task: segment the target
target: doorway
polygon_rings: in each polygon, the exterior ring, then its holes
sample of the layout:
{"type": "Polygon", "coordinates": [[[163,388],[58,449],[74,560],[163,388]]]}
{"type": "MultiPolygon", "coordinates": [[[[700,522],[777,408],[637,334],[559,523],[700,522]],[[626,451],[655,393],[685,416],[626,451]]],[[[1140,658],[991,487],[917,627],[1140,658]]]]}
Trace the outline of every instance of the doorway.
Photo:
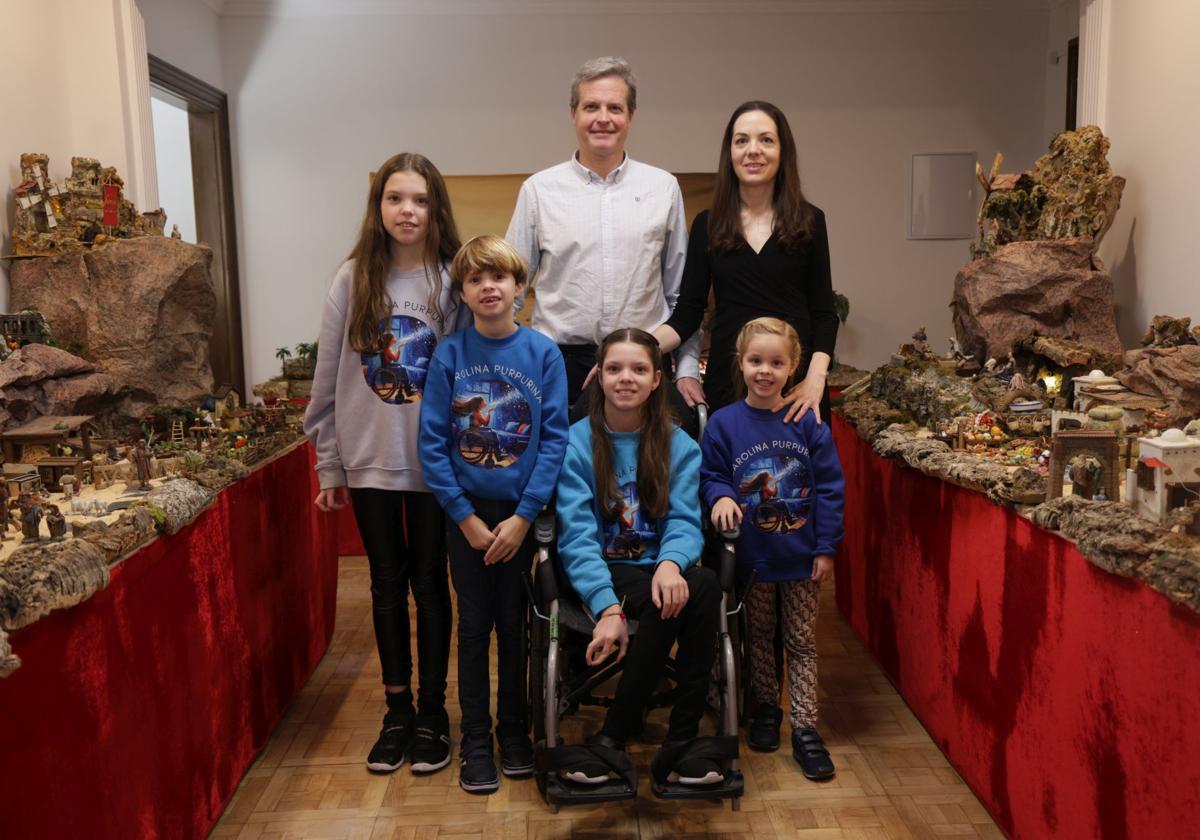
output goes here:
{"type": "Polygon", "coordinates": [[[160,202],[168,213],[168,224],[177,225],[183,241],[206,244],[213,250],[212,279],[216,300],[216,314],[210,348],[210,360],[214,376],[214,388],[223,384],[234,385],[246,399],[248,394],[245,384],[228,109],[226,93],[152,55],[148,57],[160,202]]]}

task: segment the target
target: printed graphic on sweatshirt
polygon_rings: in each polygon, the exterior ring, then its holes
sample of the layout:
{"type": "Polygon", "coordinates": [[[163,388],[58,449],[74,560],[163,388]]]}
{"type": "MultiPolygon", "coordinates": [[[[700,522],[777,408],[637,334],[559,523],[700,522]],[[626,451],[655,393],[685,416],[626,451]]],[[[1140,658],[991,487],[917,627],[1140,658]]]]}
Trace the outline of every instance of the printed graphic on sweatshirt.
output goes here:
{"type": "Polygon", "coordinates": [[[636,481],[631,481],[621,486],[622,498],[618,505],[616,518],[605,524],[605,540],[603,554],[607,559],[620,560],[637,560],[645,555],[647,545],[657,543],[658,534],[641,510],[636,481]]]}
{"type": "Polygon", "coordinates": [[[483,376],[460,381],[455,386],[451,410],[455,447],[465,462],[480,468],[493,469],[505,468],[516,462],[526,450],[531,436],[532,411],[529,403],[518,388],[504,378],[495,376],[483,376]]]}
{"type": "Polygon", "coordinates": [[[764,532],[784,534],[802,528],[811,515],[812,501],[812,488],[806,460],[782,454],[770,454],[747,461],[737,473],[739,499],[745,520],[764,532]]]}
{"type": "Polygon", "coordinates": [[[386,403],[399,405],[420,402],[423,393],[430,361],[437,342],[436,336],[428,324],[418,318],[402,315],[394,315],[380,323],[386,345],[380,353],[361,353],[361,361],[364,377],[375,394],[386,403]]]}

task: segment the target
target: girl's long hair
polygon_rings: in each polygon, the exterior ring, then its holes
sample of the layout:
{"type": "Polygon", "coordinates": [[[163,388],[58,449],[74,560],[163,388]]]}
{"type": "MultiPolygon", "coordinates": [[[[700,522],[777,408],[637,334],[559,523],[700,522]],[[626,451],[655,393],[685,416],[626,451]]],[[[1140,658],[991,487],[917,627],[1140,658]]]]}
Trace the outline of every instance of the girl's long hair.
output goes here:
{"type": "Polygon", "coordinates": [[[443,290],[441,267],[450,263],[461,244],[443,177],[431,161],[418,153],[399,153],[384,162],[372,179],[359,237],[349,257],[354,262],[349,311],[349,341],[354,350],[361,353],[376,353],[384,350],[382,322],[391,315],[393,302],[387,294],[386,285],[391,263],[390,244],[392,240],[383,225],[380,208],[385,187],[390,177],[397,172],[412,172],[424,178],[427,186],[429,215],[423,258],[429,289],[429,311],[441,326],[449,314],[442,312],[439,302],[443,290]]]}
{"type": "Polygon", "coordinates": [[[780,145],[780,161],[774,184],[774,231],[781,249],[792,252],[798,251],[811,237],[814,213],[801,189],[795,141],[785,115],[778,107],[768,102],[755,100],[743,103],[733,113],[728,122],[722,140],[713,204],[708,223],[709,249],[711,253],[726,253],[737,249],[744,240],[741,221],[740,185],[732,164],[731,146],[735,124],[740,115],[759,110],[772,119],[776,127],[780,145]]]}
{"type": "MultiPolygon", "coordinates": [[[[616,481],[612,442],[606,429],[605,412],[605,399],[601,386],[604,362],[610,348],[617,343],[631,343],[645,348],[654,371],[661,370],[661,352],[657,341],[648,332],[634,328],[624,328],[607,335],[597,350],[596,364],[600,370],[588,386],[588,413],[592,437],[592,452],[596,492],[602,514],[609,521],[618,515],[622,497],[616,481]]],[[[640,505],[650,518],[657,519],[666,515],[669,500],[670,445],[673,421],[666,391],[668,384],[664,378],[643,406],[643,422],[638,449],[637,481],[640,505]]]]}

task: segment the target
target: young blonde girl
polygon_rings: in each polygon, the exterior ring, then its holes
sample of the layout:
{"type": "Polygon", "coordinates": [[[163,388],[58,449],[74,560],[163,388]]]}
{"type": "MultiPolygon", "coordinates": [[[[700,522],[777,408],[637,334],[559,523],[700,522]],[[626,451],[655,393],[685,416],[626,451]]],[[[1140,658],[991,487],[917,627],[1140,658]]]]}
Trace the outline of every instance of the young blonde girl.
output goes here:
{"type": "Polygon", "coordinates": [[[702,442],[702,495],[718,530],[741,524],[737,556],[743,578],[753,571],[756,579],[747,596],[748,635],[747,653],[752,719],[748,740],[750,748],[768,752],[778,748],[781,714],[774,645],[777,614],[782,616],[790,700],[793,754],[808,779],[832,778],[834,766],[817,728],[817,661],[814,635],[820,583],[832,575],[834,554],[842,535],[843,478],[828,424],[819,424],[810,412],[798,423],[785,423],[783,410],[772,410],[794,375],[801,358],[800,342],[793,327],[776,318],[757,318],[743,326],[736,343],[736,379],[742,399],[713,413],[702,442]]]}
{"type": "Polygon", "coordinates": [[[316,448],[320,492],[314,503],[325,512],[352,505],[370,565],[373,620],[387,707],[381,732],[366,761],[371,770],[388,773],[409,760],[414,772],[433,772],[449,763],[449,728],[445,705],[451,611],[445,554],[443,514],[425,484],[418,456],[419,412],[430,359],[437,343],[461,324],[463,309],[451,299],[447,268],[460,244],[443,178],[427,157],[405,152],[386,160],[373,177],[358,242],[336,275],[325,303],[311,402],[305,416],[305,430],[316,448]],[[407,594],[411,585],[418,610],[419,703],[414,708],[407,594]]]}
{"type": "MultiPolygon", "coordinates": [[[[566,577],[597,621],[585,658],[590,666],[627,655],[626,619],[639,621],[637,637],[600,731],[588,743],[622,751],[658,682],[671,647],[678,641],[677,686],[664,755],[683,753],[675,748],[696,738],[704,707],[719,620],[720,587],[712,571],[697,565],[703,543],[696,500],[699,488],[699,449],[694,441],[672,424],[662,379],[660,351],[652,335],[637,329],[623,329],[606,336],[597,353],[597,374],[588,385],[589,416],[573,425],[557,490],[557,511],[560,528],[559,551],[566,577]]],[[[682,760],[669,770],[671,781],[707,786],[723,779],[719,763],[702,758],[682,760]]],[[[609,774],[604,763],[586,762],[565,772],[566,778],[579,783],[602,783],[609,774]]]]}

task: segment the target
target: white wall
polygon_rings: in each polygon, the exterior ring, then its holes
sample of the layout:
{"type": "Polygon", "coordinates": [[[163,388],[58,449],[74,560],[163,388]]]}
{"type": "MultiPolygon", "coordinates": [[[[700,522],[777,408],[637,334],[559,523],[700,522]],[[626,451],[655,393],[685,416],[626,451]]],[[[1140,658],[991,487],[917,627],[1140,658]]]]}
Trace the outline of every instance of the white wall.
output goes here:
{"type": "Polygon", "coordinates": [[[1079,0],[1057,0],[1050,9],[1047,44],[1044,136],[1048,145],[1051,139],[1065,128],[1066,110],[1066,93],[1068,62],[1068,42],[1079,35],[1079,0]],[[1050,53],[1057,53],[1058,64],[1050,64],[1050,53]]]}
{"type": "Polygon", "coordinates": [[[1048,13],[1043,11],[930,14],[775,14],[376,16],[321,18],[222,17],[223,72],[232,103],[249,376],[259,382],[276,369],[272,348],[315,337],[327,282],[351,245],[361,216],[368,171],[397,150],[423,151],[447,174],[530,172],[567,158],[575,144],[567,113],[568,81],[581,61],[610,52],[625,55],[640,76],[639,107],[629,143],[632,156],[676,171],[712,171],[727,114],[745,98],[767,98],[784,107],[798,136],[805,189],[829,217],[835,286],[852,299],[851,319],[839,338],[839,357],[861,366],[874,366],[922,324],[940,350],[951,333],[948,303],[955,273],[968,257],[967,241],[905,241],[908,158],[915,151],[976,151],[987,160],[1003,149],[1011,169],[1027,168],[1043,149],[1048,13]]]}
{"type": "Polygon", "coordinates": [[[1195,253],[1197,197],[1200,193],[1200,164],[1197,160],[1197,138],[1200,134],[1200,66],[1194,45],[1200,40],[1200,4],[1192,0],[1142,0],[1138,3],[1114,2],[1111,8],[1106,132],[1111,141],[1110,160],[1114,171],[1128,179],[1119,213],[1099,252],[1117,282],[1118,326],[1126,346],[1134,346],[1154,315],[1188,316],[1200,323],[1200,274],[1195,253]]]}
{"type": "MultiPolygon", "coordinates": [[[[57,181],[69,174],[71,156],[93,157],[116,168],[125,179],[127,196],[135,200],[148,185],[139,182],[132,159],[134,138],[127,128],[131,106],[125,84],[129,67],[120,50],[124,42],[120,3],[89,0],[5,0],[0,10],[5,76],[0,89],[0,113],[4,114],[0,134],[0,171],[4,178],[4,211],[0,220],[0,253],[11,253],[10,228],[14,212],[14,188],[20,181],[20,154],[39,151],[50,155],[50,177],[57,181]]],[[[0,311],[7,311],[9,262],[0,260],[0,311]]]]}
{"type": "Polygon", "coordinates": [[[150,53],[219,89],[224,90],[218,15],[202,0],[137,0],[145,23],[147,45],[150,53]]]}

